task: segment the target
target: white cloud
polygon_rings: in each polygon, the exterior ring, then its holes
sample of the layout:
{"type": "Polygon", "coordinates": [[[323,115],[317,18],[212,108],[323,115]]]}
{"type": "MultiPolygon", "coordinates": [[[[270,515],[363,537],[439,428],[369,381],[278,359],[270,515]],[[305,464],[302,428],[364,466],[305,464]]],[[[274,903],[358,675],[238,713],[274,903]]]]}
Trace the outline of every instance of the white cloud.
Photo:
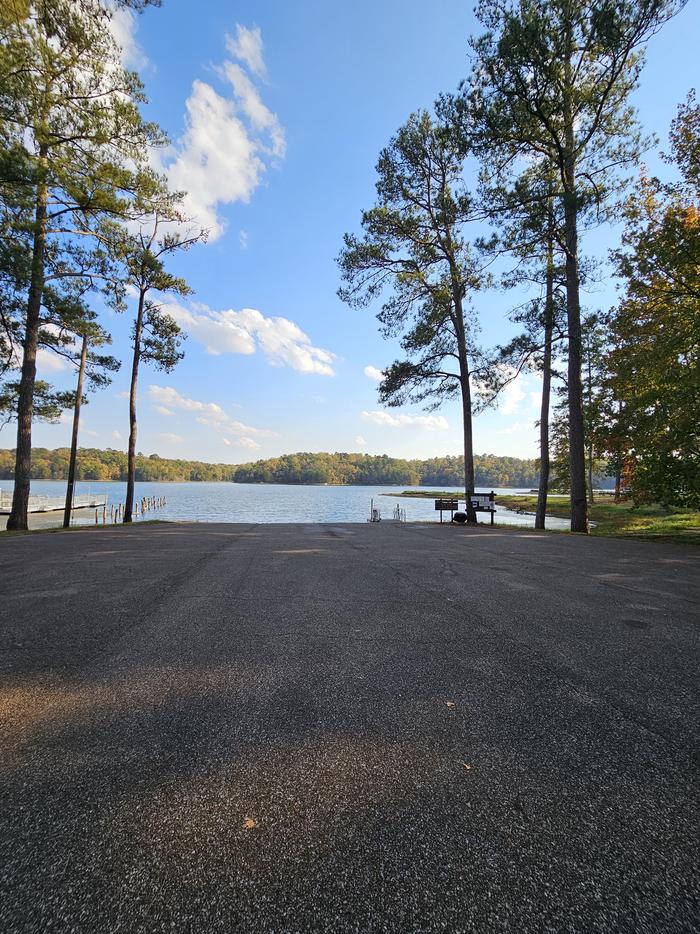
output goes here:
{"type": "Polygon", "coordinates": [[[377,425],[394,428],[416,427],[431,431],[438,430],[449,430],[449,425],[444,416],[424,415],[402,415],[394,416],[385,411],[362,411],[362,418],[377,425]]]}
{"type": "MultiPolygon", "coordinates": [[[[219,205],[248,201],[261,181],[270,159],[277,160],[284,156],[286,145],[284,131],[277,116],[264,104],[254,83],[239,64],[229,58],[214,71],[229,86],[230,96],[221,95],[207,82],[195,80],[186,103],[186,130],[165,159],[156,159],[157,166],[166,170],[172,188],[187,192],[184,202],[185,212],[210,232],[210,241],[222,236],[226,225],[219,213],[219,205]]],[[[265,74],[260,30],[238,26],[236,39],[227,38],[227,47],[231,55],[258,76],[265,74]]]]}
{"type": "MultiPolygon", "coordinates": [[[[523,386],[524,378],[523,374],[519,374],[508,383],[501,392],[498,398],[498,411],[504,415],[510,415],[516,413],[519,409],[521,402],[526,396],[523,386]]],[[[506,376],[512,376],[514,371],[506,372],[506,376]]]]}
{"type": "Polygon", "coordinates": [[[237,443],[242,446],[246,448],[255,450],[260,448],[260,446],[257,442],[250,438],[246,437],[239,438],[237,443]]]}
{"type": "Polygon", "coordinates": [[[156,411],[160,414],[164,416],[169,417],[173,416],[175,413],[170,409],[165,406],[159,406],[161,405],[155,407],[156,411]]]}
{"type": "Polygon", "coordinates": [[[68,364],[65,358],[45,348],[39,347],[37,351],[36,361],[37,365],[37,370],[42,373],[51,372],[59,372],[67,370],[68,364]]]}
{"type": "Polygon", "coordinates": [[[260,27],[249,28],[236,24],[236,37],[226,36],[226,46],[231,55],[238,60],[244,62],[253,73],[261,77],[265,77],[266,69],[263,57],[263,45],[260,27]]]}
{"type": "Polygon", "coordinates": [[[255,354],[256,346],[254,338],[238,321],[237,312],[233,311],[215,312],[201,305],[193,306],[191,311],[175,303],[170,303],[164,308],[190,336],[204,345],[209,354],[218,355],[225,353],[255,354]]]}
{"type": "Polygon", "coordinates": [[[336,356],[329,351],[312,345],[310,338],[291,320],[281,317],[265,317],[260,311],[253,309],[214,311],[203,305],[194,305],[188,310],[174,303],[167,306],[168,313],[196,340],[204,345],[208,353],[215,355],[229,353],[254,354],[259,348],[272,366],[287,366],[301,373],[313,373],[326,376],[334,376],[332,364],[336,356]]]}
{"type": "Polygon", "coordinates": [[[115,394],[117,398],[125,399],[129,399],[130,395],[129,391],[125,390],[119,392],[115,394]]]}
{"type": "Polygon", "coordinates": [[[248,245],[248,232],[244,229],[239,230],[239,244],[242,249],[247,249],[248,245]]]}
{"type": "Polygon", "coordinates": [[[364,369],[364,375],[370,379],[376,381],[380,381],[384,378],[384,372],[371,365],[367,365],[364,369]]]}
{"type": "Polygon", "coordinates": [[[89,429],[85,427],[80,427],[80,434],[91,437],[99,437],[99,432],[89,429]]]}
{"type": "Polygon", "coordinates": [[[184,441],[183,437],[177,434],[173,433],[161,433],[156,436],[157,440],[166,443],[180,443],[184,441]]]}
{"type": "Polygon", "coordinates": [[[214,430],[226,444],[235,444],[254,449],[260,446],[254,438],[275,437],[275,433],[268,430],[255,428],[233,418],[217,403],[199,401],[182,396],[175,388],[151,385],[148,390],[150,398],[157,403],[165,406],[170,409],[180,409],[195,414],[196,422],[214,430]]]}
{"type": "Polygon", "coordinates": [[[280,159],[284,156],[286,148],[285,135],[277,117],[263,102],[254,84],[239,65],[229,61],[221,67],[220,74],[230,83],[239,107],[248,119],[252,129],[264,134],[259,143],[260,148],[265,152],[280,159]],[[269,138],[264,142],[264,135],[269,138]]]}
{"type": "Polygon", "coordinates": [[[150,64],[147,57],[137,43],[135,35],[136,31],[136,15],[126,7],[118,7],[111,12],[110,30],[117,44],[121,50],[121,59],[124,67],[140,70],[146,67],[150,64]]]}
{"type": "Polygon", "coordinates": [[[367,447],[367,441],[362,435],[358,435],[355,439],[355,444],[359,447],[357,448],[363,449],[367,447]]]}
{"type": "Polygon", "coordinates": [[[122,434],[118,431],[116,430],[111,433],[111,437],[115,440],[121,440],[122,438],[122,434]]]}

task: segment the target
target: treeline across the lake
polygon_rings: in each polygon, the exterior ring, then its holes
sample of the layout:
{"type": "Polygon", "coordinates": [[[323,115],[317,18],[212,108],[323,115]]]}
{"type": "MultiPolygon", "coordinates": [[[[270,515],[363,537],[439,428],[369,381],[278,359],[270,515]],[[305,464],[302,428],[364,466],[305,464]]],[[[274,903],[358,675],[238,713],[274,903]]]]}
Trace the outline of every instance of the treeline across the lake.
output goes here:
{"type": "MultiPolygon", "coordinates": [[[[438,457],[426,460],[411,460],[357,453],[298,453],[258,461],[254,463],[236,466],[233,479],[237,482],[318,484],[326,483],[355,485],[464,486],[464,458],[457,456],[438,457]]],[[[474,456],[476,484],[480,486],[503,487],[530,487],[538,481],[538,467],[536,461],[487,454],[474,456]]]]}
{"type": "MultiPolygon", "coordinates": [[[[229,464],[214,464],[187,460],[165,459],[156,454],[145,455],[138,453],[135,459],[135,480],[139,482],[158,481],[232,481],[235,467],[229,464]]],[[[76,462],[76,479],[91,481],[128,481],[128,458],[126,453],[111,449],[80,448],[78,452],[76,462]]],[[[66,480],[68,476],[70,448],[47,449],[34,447],[32,457],[32,480],[66,480]]],[[[15,451],[0,449],[0,480],[14,479],[15,451]]]]}
{"type": "MultiPolygon", "coordinates": [[[[464,485],[464,459],[457,456],[438,457],[426,460],[411,460],[358,453],[296,453],[240,465],[218,464],[195,461],[163,458],[156,454],[136,456],[136,481],[166,481],[175,482],[194,481],[254,483],[433,486],[438,488],[464,485]]],[[[539,468],[535,460],[475,454],[476,485],[480,487],[530,488],[537,484],[539,468]]],[[[126,481],[128,470],[127,455],[121,451],[84,448],[78,450],[76,479],[91,481],[126,481]]],[[[67,478],[70,452],[67,448],[49,449],[35,448],[33,452],[32,480],[63,480],[67,478]]],[[[11,480],[14,474],[15,451],[0,449],[0,479],[11,480]]],[[[607,486],[605,477],[596,477],[597,485],[607,486]]]]}

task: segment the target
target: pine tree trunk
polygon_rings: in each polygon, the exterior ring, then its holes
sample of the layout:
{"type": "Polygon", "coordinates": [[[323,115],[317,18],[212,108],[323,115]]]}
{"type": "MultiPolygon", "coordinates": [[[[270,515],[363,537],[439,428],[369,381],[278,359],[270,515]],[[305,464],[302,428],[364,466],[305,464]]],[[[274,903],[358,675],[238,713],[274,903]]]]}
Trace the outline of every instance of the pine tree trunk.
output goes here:
{"type": "Polygon", "coordinates": [[[568,343],[568,417],[570,465],[571,531],[588,533],[586,492],[586,481],[582,373],[582,345],[580,303],[580,283],[578,261],[578,235],[577,228],[578,214],[574,136],[574,124],[567,95],[565,120],[566,124],[567,150],[564,160],[564,207],[566,262],[566,288],[568,343]]]}
{"type": "Polygon", "coordinates": [[[538,497],[535,520],[535,529],[545,529],[547,499],[550,470],[549,443],[549,415],[551,388],[552,345],[554,317],[554,274],[552,216],[552,210],[550,204],[547,252],[547,264],[544,333],[543,379],[540,420],[540,468],[538,497]]]}
{"type": "Polygon", "coordinates": [[[592,431],[593,409],[593,389],[592,366],[592,353],[590,339],[590,335],[587,342],[587,387],[588,421],[587,429],[588,441],[587,447],[588,463],[588,486],[589,504],[594,505],[593,474],[593,444],[592,431]]]}
{"type": "Polygon", "coordinates": [[[472,420],[471,397],[468,368],[465,376],[461,381],[461,387],[463,418],[464,459],[465,471],[465,493],[467,520],[469,524],[477,524],[477,516],[471,501],[471,496],[474,492],[475,481],[474,468],[473,435],[472,420]]]}
{"type": "Polygon", "coordinates": [[[131,378],[129,406],[130,424],[128,447],[127,486],[123,522],[128,523],[132,522],[133,516],[137,427],[136,405],[138,374],[141,350],[145,293],[141,290],[134,332],[134,347],[131,378]]]}
{"type": "MultiPolygon", "coordinates": [[[[37,187],[30,285],[28,294],[25,336],[23,346],[23,359],[18,399],[17,422],[17,438],[12,509],[7,522],[7,530],[27,530],[31,473],[33,401],[36,376],[36,361],[44,281],[44,271],[46,243],[48,188],[45,176],[37,187]]],[[[45,173],[47,149],[42,147],[39,158],[45,173]]]]}
{"type": "Polygon", "coordinates": [[[85,369],[86,365],[88,340],[86,335],[83,335],[80,363],[79,367],[76,397],[73,416],[72,435],[67,487],[64,513],[63,528],[69,528],[70,524],[73,502],[73,496],[75,480],[80,413],[82,399],[85,369]]]}
{"type": "Polygon", "coordinates": [[[459,361],[462,408],[464,463],[466,511],[468,524],[477,524],[477,516],[471,500],[475,484],[473,440],[472,410],[469,365],[461,295],[456,291],[454,295],[454,321],[459,361]]]}
{"type": "Polygon", "coordinates": [[[579,286],[577,251],[576,208],[571,204],[572,196],[568,196],[565,214],[567,252],[566,261],[567,314],[568,334],[568,419],[570,463],[571,519],[571,531],[588,532],[587,519],[583,403],[581,372],[581,332],[579,286]]]}

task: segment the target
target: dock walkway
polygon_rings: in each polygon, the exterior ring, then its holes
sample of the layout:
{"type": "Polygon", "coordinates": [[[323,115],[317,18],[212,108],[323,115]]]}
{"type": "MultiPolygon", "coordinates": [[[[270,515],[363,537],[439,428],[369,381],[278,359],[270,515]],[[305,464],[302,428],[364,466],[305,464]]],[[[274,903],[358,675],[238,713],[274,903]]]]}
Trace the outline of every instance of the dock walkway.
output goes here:
{"type": "MultiPolygon", "coordinates": [[[[28,509],[28,513],[41,513],[59,511],[63,511],[65,504],[65,498],[40,494],[30,494],[28,509]]],[[[106,496],[98,494],[75,495],[73,502],[73,509],[92,508],[100,508],[106,506],[106,496]]],[[[0,490],[0,515],[9,515],[12,507],[12,494],[0,490]]]]}

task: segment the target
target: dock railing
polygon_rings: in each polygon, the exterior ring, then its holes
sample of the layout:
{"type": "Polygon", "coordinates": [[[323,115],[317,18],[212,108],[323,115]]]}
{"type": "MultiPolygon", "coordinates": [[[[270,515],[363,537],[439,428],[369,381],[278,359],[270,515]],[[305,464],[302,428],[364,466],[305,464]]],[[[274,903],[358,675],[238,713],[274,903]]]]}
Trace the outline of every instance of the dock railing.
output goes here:
{"type": "MultiPolygon", "coordinates": [[[[64,497],[51,496],[43,494],[29,494],[28,511],[32,513],[59,511],[64,509],[65,501],[64,497]]],[[[73,509],[84,508],[94,508],[106,505],[106,497],[102,494],[83,494],[74,496],[73,509]]],[[[12,505],[12,493],[0,490],[0,514],[10,514],[12,505]]]]}

